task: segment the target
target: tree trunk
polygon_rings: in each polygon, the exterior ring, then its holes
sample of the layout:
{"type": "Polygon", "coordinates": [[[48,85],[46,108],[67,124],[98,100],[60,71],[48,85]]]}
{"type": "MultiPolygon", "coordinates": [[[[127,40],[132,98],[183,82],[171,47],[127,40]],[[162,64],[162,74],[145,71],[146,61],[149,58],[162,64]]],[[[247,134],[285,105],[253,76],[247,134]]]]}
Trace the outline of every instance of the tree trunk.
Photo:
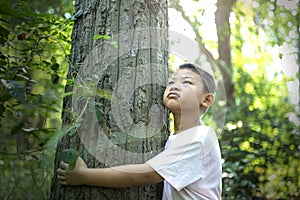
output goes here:
{"type": "MultiPolygon", "coordinates": [[[[168,114],[162,103],[162,96],[168,76],[167,7],[167,1],[147,0],[124,1],[116,0],[75,0],[75,22],[72,37],[72,65],[69,71],[68,79],[71,84],[67,85],[66,92],[72,92],[72,95],[65,98],[64,103],[63,122],[66,132],[59,143],[56,151],[55,170],[58,166],[58,154],[67,148],[75,148],[90,167],[108,167],[131,163],[143,163],[162,149],[168,134],[168,114]]],[[[52,182],[50,199],[134,199],[161,199],[162,191],[162,184],[141,187],[118,189],[99,187],[80,186],[76,187],[62,187],[57,180],[55,172],[52,182]]]]}
{"type": "Polygon", "coordinates": [[[215,15],[216,26],[218,38],[218,44],[219,60],[221,64],[220,70],[223,76],[227,102],[228,105],[231,106],[235,105],[234,90],[234,86],[232,82],[232,67],[231,56],[230,33],[231,33],[230,28],[229,19],[230,13],[235,2],[235,0],[218,0],[217,3],[217,9],[215,15]]]}

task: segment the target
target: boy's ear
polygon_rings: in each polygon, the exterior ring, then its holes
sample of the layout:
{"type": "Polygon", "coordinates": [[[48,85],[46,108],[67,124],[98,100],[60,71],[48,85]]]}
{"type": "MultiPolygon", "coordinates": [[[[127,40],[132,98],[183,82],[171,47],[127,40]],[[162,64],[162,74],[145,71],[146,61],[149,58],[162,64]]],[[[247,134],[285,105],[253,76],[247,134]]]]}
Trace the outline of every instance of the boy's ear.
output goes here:
{"type": "Polygon", "coordinates": [[[212,93],[209,93],[205,94],[203,102],[202,101],[201,106],[206,107],[210,107],[214,102],[214,95],[212,93]]]}

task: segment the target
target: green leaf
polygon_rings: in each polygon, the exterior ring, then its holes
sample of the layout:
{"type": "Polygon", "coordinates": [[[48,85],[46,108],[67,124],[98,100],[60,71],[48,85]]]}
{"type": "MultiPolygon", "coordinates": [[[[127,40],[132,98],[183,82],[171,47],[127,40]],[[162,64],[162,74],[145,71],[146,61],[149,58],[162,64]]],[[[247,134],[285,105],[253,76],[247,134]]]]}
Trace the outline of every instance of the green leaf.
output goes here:
{"type": "Polygon", "coordinates": [[[7,61],[3,60],[0,60],[0,67],[5,69],[3,66],[7,64],[7,61]]]}
{"type": "Polygon", "coordinates": [[[63,97],[65,97],[69,96],[73,94],[73,92],[67,92],[63,94],[63,97]]]}
{"type": "Polygon", "coordinates": [[[96,107],[95,106],[96,115],[98,122],[101,122],[104,115],[104,113],[100,108],[96,107]]]}
{"type": "Polygon", "coordinates": [[[110,36],[106,35],[98,35],[100,34],[96,35],[92,38],[95,40],[102,39],[110,39],[110,36]]]}
{"type": "Polygon", "coordinates": [[[59,68],[59,64],[55,63],[56,64],[51,65],[51,69],[55,71],[56,72],[59,68]]]}
{"type": "Polygon", "coordinates": [[[51,65],[51,63],[47,61],[43,60],[42,62],[47,65],[51,65]]]}
{"type": "Polygon", "coordinates": [[[11,134],[14,134],[12,135],[19,133],[24,125],[22,122],[14,126],[11,130],[11,134]]]}
{"type": "Polygon", "coordinates": [[[21,14],[14,9],[10,6],[9,2],[7,2],[1,1],[0,4],[0,13],[4,15],[15,17],[21,17],[21,14]]]}
{"type": "Polygon", "coordinates": [[[57,83],[58,85],[59,80],[59,76],[57,74],[53,74],[55,75],[52,75],[51,79],[52,83],[56,85],[57,83]]]}
{"type": "Polygon", "coordinates": [[[65,149],[60,153],[58,154],[57,158],[59,162],[62,161],[63,161],[69,164],[69,169],[72,170],[75,168],[76,164],[76,160],[78,159],[79,155],[79,153],[73,148],[68,148],[70,149],[65,149]]]}
{"type": "Polygon", "coordinates": [[[74,21],[78,19],[83,13],[83,10],[81,9],[75,13],[71,18],[72,21],[74,21]]]}
{"type": "Polygon", "coordinates": [[[3,22],[8,23],[8,21],[4,19],[0,18],[0,21],[3,22]]]}
{"type": "Polygon", "coordinates": [[[5,80],[2,80],[2,83],[7,87],[9,91],[12,96],[13,97],[18,100],[22,103],[24,103],[26,99],[25,87],[19,82],[17,81],[7,81],[5,85],[5,80]]]}
{"type": "Polygon", "coordinates": [[[3,115],[6,109],[4,105],[0,104],[0,117],[3,115]]]}
{"type": "Polygon", "coordinates": [[[54,56],[52,56],[51,59],[51,63],[55,64],[56,63],[57,63],[56,57],[54,56]]]}
{"type": "Polygon", "coordinates": [[[0,26],[0,35],[5,38],[7,38],[9,34],[9,31],[5,28],[2,26],[0,26]]]}
{"type": "Polygon", "coordinates": [[[67,133],[69,136],[73,136],[77,131],[77,127],[74,127],[70,129],[67,133]]]}

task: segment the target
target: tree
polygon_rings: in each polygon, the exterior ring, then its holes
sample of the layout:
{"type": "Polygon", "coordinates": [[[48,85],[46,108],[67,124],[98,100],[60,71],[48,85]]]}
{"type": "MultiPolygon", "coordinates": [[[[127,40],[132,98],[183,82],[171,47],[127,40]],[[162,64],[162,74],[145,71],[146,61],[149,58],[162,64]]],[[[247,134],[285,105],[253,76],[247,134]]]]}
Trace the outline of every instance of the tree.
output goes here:
{"type": "MultiPolygon", "coordinates": [[[[154,152],[158,152],[164,144],[168,130],[167,113],[162,104],[163,87],[168,77],[167,72],[168,51],[167,42],[167,1],[108,1],[104,0],[90,1],[78,1],[75,2],[75,14],[73,18],[75,22],[72,37],[72,63],[68,75],[68,84],[66,88],[66,94],[73,93],[64,99],[63,121],[65,133],[58,145],[55,162],[55,170],[57,169],[59,157],[64,149],[77,150],[89,167],[107,167],[121,164],[141,162],[145,162],[154,152]]],[[[160,199],[162,191],[161,184],[143,187],[120,189],[97,188],[84,186],[78,187],[61,187],[54,174],[51,189],[51,199],[160,199]]]]}
{"type": "Polygon", "coordinates": [[[220,62],[219,67],[223,77],[224,81],[225,88],[227,101],[228,101],[228,105],[232,106],[235,105],[234,92],[234,87],[232,79],[233,73],[231,50],[231,44],[230,39],[231,33],[229,20],[230,14],[235,3],[235,0],[225,1],[227,0],[218,0],[217,3],[217,9],[215,15],[216,28],[218,37],[218,42],[219,64],[220,62]]]}

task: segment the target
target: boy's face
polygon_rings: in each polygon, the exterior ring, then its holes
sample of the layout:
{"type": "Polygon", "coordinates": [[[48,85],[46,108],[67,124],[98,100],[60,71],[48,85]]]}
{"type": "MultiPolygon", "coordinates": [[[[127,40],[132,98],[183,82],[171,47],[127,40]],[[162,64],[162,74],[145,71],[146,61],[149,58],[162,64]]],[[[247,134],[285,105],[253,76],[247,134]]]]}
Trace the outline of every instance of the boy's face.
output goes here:
{"type": "Polygon", "coordinates": [[[183,114],[183,112],[187,114],[197,112],[200,114],[202,104],[205,100],[205,96],[206,94],[203,89],[204,86],[201,77],[196,73],[189,69],[178,69],[171,78],[164,93],[163,100],[164,104],[171,112],[183,114]]]}

